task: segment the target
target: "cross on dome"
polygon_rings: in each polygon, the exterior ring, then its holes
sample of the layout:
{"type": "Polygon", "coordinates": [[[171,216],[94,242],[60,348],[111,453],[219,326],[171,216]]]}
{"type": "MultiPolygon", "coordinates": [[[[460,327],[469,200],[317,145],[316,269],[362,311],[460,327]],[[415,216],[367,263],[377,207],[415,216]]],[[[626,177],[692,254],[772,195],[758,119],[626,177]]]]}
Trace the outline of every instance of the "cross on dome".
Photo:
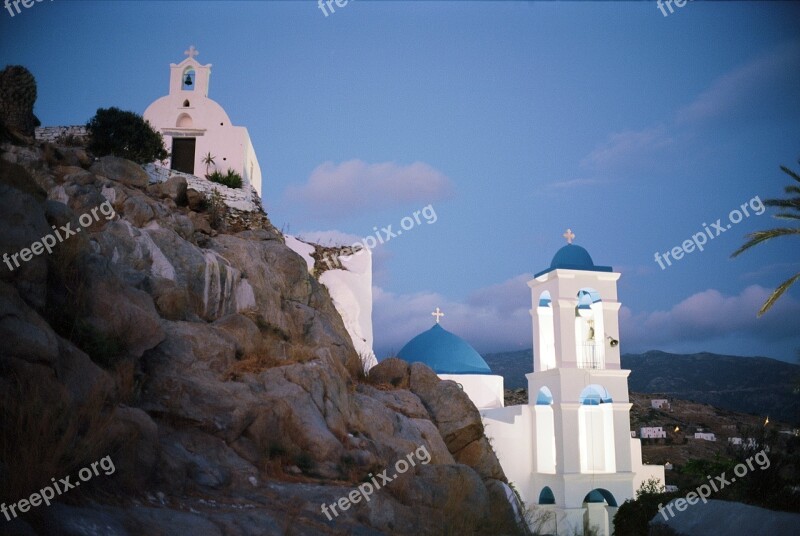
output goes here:
{"type": "Polygon", "coordinates": [[[571,244],[575,237],[574,233],[568,228],[566,232],[562,235],[567,240],[568,244],[571,244]]]}
{"type": "Polygon", "coordinates": [[[193,58],[199,54],[199,53],[194,46],[195,45],[191,45],[188,50],[187,50],[183,53],[186,55],[191,59],[195,59],[193,58]]]}
{"type": "Polygon", "coordinates": [[[441,312],[439,307],[437,307],[435,311],[436,312],[431,313],[432,316],[436,317],[436,323],[439,324],[440,322],[440,318],[446,315],[442,312],[441,312]]]}

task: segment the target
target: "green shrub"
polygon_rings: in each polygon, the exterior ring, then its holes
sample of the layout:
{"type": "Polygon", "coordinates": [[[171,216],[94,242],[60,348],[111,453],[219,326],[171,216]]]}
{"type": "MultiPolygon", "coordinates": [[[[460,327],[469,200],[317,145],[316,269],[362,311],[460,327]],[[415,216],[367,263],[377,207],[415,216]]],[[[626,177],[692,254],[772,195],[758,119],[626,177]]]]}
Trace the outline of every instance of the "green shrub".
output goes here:
{"type": "Polygon", "coordinates": [[[649,523],[659,512],[659,505],[666,505],[671,500],[681,496],[680,492],[665,493],[662,486],[658,480],[652,478],[642,484],[636,494],[636,499],[625,501],[619,508],[614,517],[614,534],[618,536],[639,536],[649,533],[649,523]]]}
{"type": "Polygon", "coordinates": [[[97,156],[111,155],[127,159],[142,164],[165,160],[169,155],[165,148],[162,135],[153,129],[151,125],[138,114],[113,107],[107,109],[99,108],[95,116],[86,124],[90,139],[88,149],[97,156]]]}
{"type": "Polygon", "coordinates": [[[218,171],[213,172],[207,176],[210,181],[221,184],[230,188],[242,188],[243,180],[240,174],[229,168],[225,174],[218,171]]]}

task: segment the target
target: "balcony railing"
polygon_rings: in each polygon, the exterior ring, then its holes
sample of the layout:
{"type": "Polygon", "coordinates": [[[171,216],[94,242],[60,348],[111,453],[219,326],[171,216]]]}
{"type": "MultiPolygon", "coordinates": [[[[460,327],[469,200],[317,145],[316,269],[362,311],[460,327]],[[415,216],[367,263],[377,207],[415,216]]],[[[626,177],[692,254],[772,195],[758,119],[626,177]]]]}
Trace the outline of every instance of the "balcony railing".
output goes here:
{"type": "Polygon", "coordinates": [[[584,344],[578,348],[579,352],[579,356],[578,367],[586,369],[604,369],[604,364],[602,356],[595,344],[584,344]]]}

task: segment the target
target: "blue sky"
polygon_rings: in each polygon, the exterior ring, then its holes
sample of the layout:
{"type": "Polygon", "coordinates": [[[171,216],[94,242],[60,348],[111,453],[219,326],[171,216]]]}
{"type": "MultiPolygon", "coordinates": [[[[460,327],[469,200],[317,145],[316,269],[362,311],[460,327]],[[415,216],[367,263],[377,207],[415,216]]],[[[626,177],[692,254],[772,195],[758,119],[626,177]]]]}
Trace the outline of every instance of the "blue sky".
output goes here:
{"type": "Polygon", "coordinates": [[[597,263],[620,270],[621,344],[624,353],[652,349],[682,352],[708,351],[794,360],[799,345],[800,288],[795,289],[759,320],[754,314],[770,289],[800,269],[800,249],[789,239],[729,259],[747,233],[776,225],[769,212],[750,216],[663,271],[653,256],[671,249],[752,199],[778,196],[789,182],[777,166],[800,167],[800,4],[784,2],[691,2],[665,18],[653,2],[393,2],[354,0],[325,17],[314,2],[91,2],[57,0],[37,3],[13,17],[0,10],[0,56],[3,64],[25,64],[40,84],[36,113],[45,125],[82,124],[100,107],[116,106],[142,113],[148,104],[168,91],[168,63],[181,61],[190,43],[200,51],[198,61],[214,64],[209,96],[224,106],[234,123],[248,127],[264,174],[265,205],[274,224],[300,236],[355,240],[432,204],[437,217],[375,248],[375,340],[379,357],[398,350],[410,337],[430,326],[436,305],[447,313],[442,325],[461,335],[482,352],[519,349],[531,346],[529,277],[548,266],[568,226],[597,263]]]}

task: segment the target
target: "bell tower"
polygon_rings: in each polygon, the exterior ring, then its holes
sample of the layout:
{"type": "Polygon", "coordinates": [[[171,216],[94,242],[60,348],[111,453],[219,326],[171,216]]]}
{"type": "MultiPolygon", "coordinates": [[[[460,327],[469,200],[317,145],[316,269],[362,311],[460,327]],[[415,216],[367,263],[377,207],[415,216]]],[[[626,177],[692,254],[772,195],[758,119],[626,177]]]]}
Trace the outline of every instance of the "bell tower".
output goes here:
{"type": "Polygon", "coordinates": [[[194,58],[200,53],[193,45],[183,53],[188,57],[178,64],[170,64],[170,81],[169,94],[172,95],[182,93],[185,98],[190,99],[194,95],[204,97],[208,97],[208,90],[212,64],[202,65],[194,58]]]}

